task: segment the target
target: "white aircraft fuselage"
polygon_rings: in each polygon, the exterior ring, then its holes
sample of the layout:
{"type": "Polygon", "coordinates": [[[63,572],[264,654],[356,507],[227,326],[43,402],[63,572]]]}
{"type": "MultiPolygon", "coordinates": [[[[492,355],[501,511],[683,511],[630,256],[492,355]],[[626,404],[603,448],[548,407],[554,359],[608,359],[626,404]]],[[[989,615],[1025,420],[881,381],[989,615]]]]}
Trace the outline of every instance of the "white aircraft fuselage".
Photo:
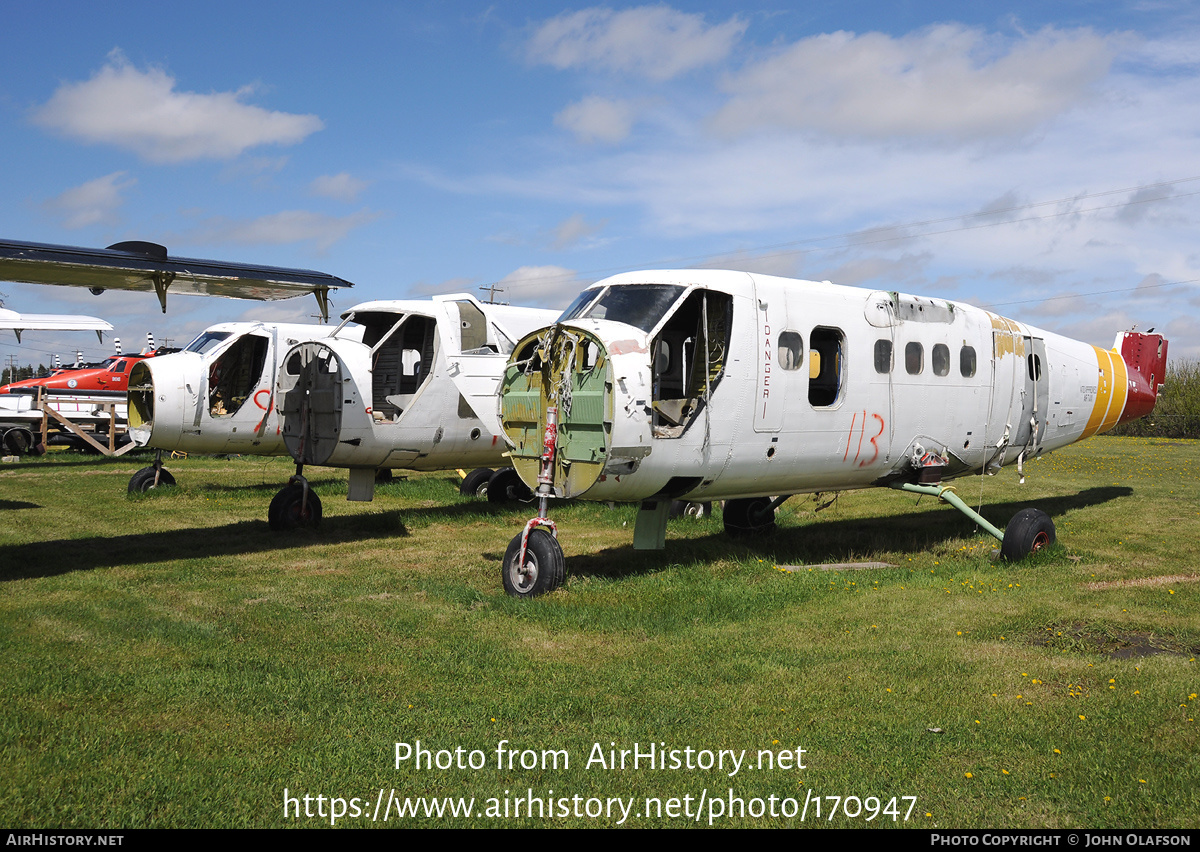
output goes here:
{"type": "MultiPolygon", "coordinates": [[[[501,420],[520,477],[544,496],[607,501],[730,500],[890,485],[930,483],[1023,462],[1152,411],[1165,369],[1166,341],[1160,336],[1123,333],[1112,351],[1076,341],[962,303],[732,271],[685,270],[624,273],[597,283],[583,293],[553,326],[528,335],[515,349],[502,383],[501,420]]],[[[658,546],[666,516],[658,511],[658,546]]]]}
{"type": "Polygon", "coordinates": [[[228,322],[209,327],[179,352],[141,361],[131,370],[129,385],[130,408],[129,434],[138,446],[187,452],[286,455],[274,403],[275,381],[280,353],[301,342],[327,337],[333,330],[331,326],[250,322],[228,322]]]}
{"type": "Polygon", "coordinates": [[[436,470],[504,464],[507,450],[496,416],[495,399],[508,354],[519,337],[553,320],[558,312],[481,303],[469,295],[457,294],[422,300],[380,301],[361,304],[343,314],[343,324],[327,339],[296,345],[281,358],[277,391],[281,433],[285,446],[298,464],[350,468],[350,500],[372,500],[376,469],[436,470]],[[347,335],[348,322],[357,332],[347,335]]]}

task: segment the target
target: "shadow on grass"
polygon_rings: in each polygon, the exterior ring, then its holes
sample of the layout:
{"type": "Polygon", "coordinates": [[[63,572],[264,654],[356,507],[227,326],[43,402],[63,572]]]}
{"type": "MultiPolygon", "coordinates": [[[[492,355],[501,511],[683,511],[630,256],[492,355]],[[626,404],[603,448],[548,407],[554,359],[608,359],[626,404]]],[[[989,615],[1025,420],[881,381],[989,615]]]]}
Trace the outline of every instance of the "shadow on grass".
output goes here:
{"type": "Polygon", "coordinates": [[[227,556],[244,556],[298,547],[400,537],[409,535],[397,511],[325,518],[318,529],[274,533],[264,521],[245,521],[223,526],[109,537],[96,536],[84,538],[43,541],[0,548],[0,582],[60,575],[78,571],[182,559],[198,559],[227,556]]]}
{"type": "MultiPolygon", "coordinates": [[[[669,540],[664,551],[634,551],[630,545],[605,549],[592,554],[568,557],[569,574],[618,578],[662,569],[668,565],[694,561],[707,562],[768,554],[780,563],[805,564],[851,561],[869,552],[917,553],[953,539],[983,534],[971,520],[955,509],[947,507],[864,519],[824,520],[817,518],[802,526],[784,528],[760,537],[732,539],[723,533],[669,540]]],[[[1010,518],[1023,508],[1040,508],[1052,517],[1132,495],[1133,489],[1123,485],[1091,488],[1077,494],[1033,501],[1009,502],[984,506],[982,514],[991,521],[1010,518]]],[[[560,536],[569,535],[567,531],[560,530],[560,536]]]]}
{"type": "Polygon", "coordinates": [[[25,501],[16,501],[0,499],[0,510],[14,510],[21,509],[42,508],[41,505],[25,501]]]}

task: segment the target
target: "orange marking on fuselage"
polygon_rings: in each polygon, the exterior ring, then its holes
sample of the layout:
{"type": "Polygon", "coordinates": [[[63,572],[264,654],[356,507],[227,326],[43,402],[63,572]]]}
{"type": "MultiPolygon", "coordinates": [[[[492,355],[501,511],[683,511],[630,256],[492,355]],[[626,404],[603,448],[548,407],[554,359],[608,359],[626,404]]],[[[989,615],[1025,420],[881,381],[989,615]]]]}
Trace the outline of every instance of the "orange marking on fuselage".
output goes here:
{"type": "Polygon", "coordinates": [[[1093,346],[1097,361],[1098,371],[1096,392],[1092,410],[1087,424],[1079,440],[1089,438],[1097,432],[1106,419],[1112,399],[1114,371],[1113,360],[1109,352],[1093,346]]]}
{"type": "Polygon", "coordinates": [[[1114,368],[1112,387],[1112,396],[1107,414],[1097,432],[1102,434],[1110,430],[1118,423],[1123,412],[1127,401],[1129,387],[1127,367],[1118,351],[1109,352],[1114,368]]]}
{"type": "Polygon", "coordinates": [[[259,396],[263,394],[267,394],[269,399],[270,393],[270,388],[262,388],[253,395],[253,400],[256,406],[263,410],[264,414],[254,428],[256,432],[261,429],[264,422],[269,414],[269,410],[268,406],[259,401],[259,396]]]}

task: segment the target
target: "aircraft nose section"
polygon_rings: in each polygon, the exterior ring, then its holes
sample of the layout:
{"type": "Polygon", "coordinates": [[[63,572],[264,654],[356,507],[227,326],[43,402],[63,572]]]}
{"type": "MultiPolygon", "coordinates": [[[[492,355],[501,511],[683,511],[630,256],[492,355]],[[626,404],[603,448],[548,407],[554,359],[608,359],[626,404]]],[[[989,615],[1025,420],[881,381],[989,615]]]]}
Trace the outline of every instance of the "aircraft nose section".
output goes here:
{"type": "Polygon", "coordinates": [[[194,430],[199,378],[195,355],[185,352],[151,358],[137,362],[130,370],[127,390],[129,435],[136,445],[163,448],[176,448],[188,429],[194,430]]]}
{"type": "Polygon", "coordinates": [[[502,428],[512,448],[510,455],[518,474],[531,489],[537,487],[542,456],[547,446],[554,447],[553,490],[556,497],[575,498],[592,487],[603,472],[611,442],[613,412],[611,359],[603,342],[593,334],[579,329],[556,325],[524,337],[512,353],[501,384],[500,415],[502,428]]]}
{"type": "Polygon", "coordinates": [[[128,398],[128,431],[133,441],[139,446],[147,446],[153,436],[155,413],[155,395],[153,375],[148,361],[138,361],[130,371],[127,390],[128,398]]]}

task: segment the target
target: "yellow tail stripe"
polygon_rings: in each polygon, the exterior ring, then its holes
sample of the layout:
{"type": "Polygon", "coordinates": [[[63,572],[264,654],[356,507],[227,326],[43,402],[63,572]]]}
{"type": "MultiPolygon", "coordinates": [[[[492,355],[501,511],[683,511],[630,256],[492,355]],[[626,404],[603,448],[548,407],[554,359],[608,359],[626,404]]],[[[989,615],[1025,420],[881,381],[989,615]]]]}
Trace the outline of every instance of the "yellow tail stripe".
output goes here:
{"type": "Polygon", "coordinates": [[[1111,402],[1113,377],[1114,370],[1110,353],[1093,346],[1097,359],[1098,372],[1096,393],[1092,411],[1087,424],[1080,438],[1085,439],[1095,434],[1105,420],[1111,402]]]}
{"type": "Polygon", "coordinates": [[[1116,425],[1124,410],[1128,394],[1128,375],[1126,365],[1118,352],[1113,351],[1109,354],[1114,367],[1114,373],[1112,385],[1112,396],[1107,414],[1098,431],[1101,434],[1108,431],[1116,425]]]}

